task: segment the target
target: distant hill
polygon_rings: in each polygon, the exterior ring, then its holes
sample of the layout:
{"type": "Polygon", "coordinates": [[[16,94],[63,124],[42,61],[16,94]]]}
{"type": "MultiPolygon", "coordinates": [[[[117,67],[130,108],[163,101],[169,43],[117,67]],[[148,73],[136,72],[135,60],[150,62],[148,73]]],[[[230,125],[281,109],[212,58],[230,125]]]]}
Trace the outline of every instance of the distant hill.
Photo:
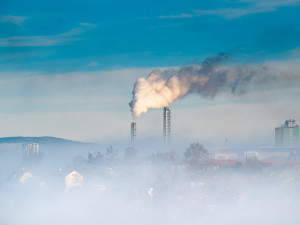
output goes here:
{"type": "Polygon", "coordinates": [[[47,145],[52,144],[71,144],[75,145],[82,144],[87,144],[87,143],[69,140],[64,139],[60,138],[46,136],[42,137],[26,137],[19,136],[15,137],[6,137],[0,138],[0,144],[7,144],[12,143],[10,144],[19,143],[38,143],[43,145],[43,144],[47,145]]]}

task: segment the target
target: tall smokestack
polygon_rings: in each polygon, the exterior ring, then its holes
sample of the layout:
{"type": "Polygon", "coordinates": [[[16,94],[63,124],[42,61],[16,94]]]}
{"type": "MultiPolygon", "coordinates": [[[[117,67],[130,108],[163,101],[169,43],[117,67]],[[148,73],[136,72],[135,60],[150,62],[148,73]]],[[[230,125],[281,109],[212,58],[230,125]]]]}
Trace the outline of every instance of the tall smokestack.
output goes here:
{"type": "Polygon", "coordinates": [[[169,108],[168,107],[164,107],[163,110],[163,131],[164,139],[165,143],[169,143],[170,142],[171,126],[171,112],[169,108]]]}
{"type": "Polygon", "coordinates": [[[136,140],[136,124],[137,123],[133,122],[131,124],[131,141],[132,145],[134,145],[136,140]]]}

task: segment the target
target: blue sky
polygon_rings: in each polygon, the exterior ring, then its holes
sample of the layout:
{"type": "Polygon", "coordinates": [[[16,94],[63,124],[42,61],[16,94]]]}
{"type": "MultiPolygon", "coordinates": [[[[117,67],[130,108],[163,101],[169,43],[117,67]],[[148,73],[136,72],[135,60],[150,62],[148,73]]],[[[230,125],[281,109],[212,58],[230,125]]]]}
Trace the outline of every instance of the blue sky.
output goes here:
{"type": "MultiPolygon", "coordinates": [[[[127,140],[129,134],[127,125],[130,115],[128,104],[135,78],[146,75],[154,68],[174,67],[201,62],[205,57],[224,52],[234,53],[232,59],[236,63],[274,64],[283,66],[298,64],[300,55],[300,4],[298,0],[270,0],[156,1],[103,1],[95,0],[49,1],[1,0],[0,5],[0,68],[1,104],[5,106],[0,111],[6,122],[11,124],[7,130],[0,132],[0,136],[11,136],[21,132],[24,136],[37,135],[61,136],[66,138],[100,142],[111,139],[117,136],[127,140]],[[108,126],[100,118],[109,117],[111,122],[120,117],[119,123],[111,123],[112,129],[109,134],[101,132],[98,128],[92,128],[92,121],[85,127],[84,122],[87,117],[99,122],[94,127],[108,126]],[[49,117],[58,122],[55,126],[50,124],[49,117]],[[67,118],[68,123],[61,128],[59,124],[67,118]],[[120,134],[119,124],[124,125],[120,134]],[[75,129],[73,124],[80,120],[75,129]],[[85,130],[77,133],[73,130],[85,130]]],[[[237,108],[242,100],[232,99],[217,99],[211,103],[198,97],[189,97],[185,100],[175,104],[174,108],[180,110],[196,108],[202,106],[230,104],[237,108]]],[[[298,109],[294,108],[285,115],[280,115],[269,122],[268,126],[283,122],[286,116],[294,116],[300,120],[300,114],[295,115],[298,109]]],[[[292,98],[293,94],[288,93],[284,100],[272,99],[267,100],[274,102],[273,106],[281,108],[278,104],[287,104],[296,100],[292,98]]],[[[160,125],[153,130],[149,129],[144,134],[149,137],[161,129],[160,125]]],[[[253,96],[250,102],[259,102],[262,98],[253,96]]],[[[198,130],[193,130],[191,136],[196,139],[198,130]]],[[[273,136],[270,135],[267,143],[271,143],[273,136]]],[[[254,128],[246,134],[255,134],[254,128]]],[[[153,115],[157,115],[161,112],[153,110],[153,115]]],[[[142,123],[146,125],[147,115],[142,123]]],[[[225,139],[220,132],[220,139],[225,139]]],[[[156,120],[149,117],[148,121],[156,120]]],[[[266,129],[264,134],[270,131],[266,129]]]]}
{"type": "Polygon", "coordinates": [[[240,60],[266,60],[277,58],[289,57],[289,52],[298,47],[300,40],[300,9],[299,2],[295,0],[259,1],[252,0],[232,1],[98,1],[11,1],[1,1],[0,36],[1,70],[23,70],[27,69],[44,70],[48,72],[96,69],[112,69],[117,68],[140,67],[174,66],[188,64],[195,60],[200,60],[208,55],[223,52],[236,52],[240,60]]]}

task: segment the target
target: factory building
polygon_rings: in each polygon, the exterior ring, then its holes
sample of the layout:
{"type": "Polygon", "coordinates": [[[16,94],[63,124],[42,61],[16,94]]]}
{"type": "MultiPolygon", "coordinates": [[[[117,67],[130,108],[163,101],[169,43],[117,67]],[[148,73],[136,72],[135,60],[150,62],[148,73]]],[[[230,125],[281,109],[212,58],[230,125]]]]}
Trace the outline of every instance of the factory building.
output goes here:
{"type": "Polygon", "coordinates": [[[165,143],[170,143],[171,127],[171,112],[169,108],[168,107],[164,107],[163,110],[163,131],[164,139],[165,143]]]}
{"type": "Polygon", "coordinates": [[[279,127],[275,128],[275,146],[278,147],[298,147],[299,145],[299,126],[295,124],[295,120],[293,119],[288,119],[290,120],[286,120],[284,124],[283,124],[279,127]]]}

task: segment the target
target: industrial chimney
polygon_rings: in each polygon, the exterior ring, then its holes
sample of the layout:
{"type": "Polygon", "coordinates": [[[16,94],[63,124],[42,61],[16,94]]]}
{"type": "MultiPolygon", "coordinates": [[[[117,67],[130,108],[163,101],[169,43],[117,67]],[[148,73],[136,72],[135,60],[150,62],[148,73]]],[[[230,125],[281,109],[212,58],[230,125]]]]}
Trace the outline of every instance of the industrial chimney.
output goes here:
{"type": "Polygon", "coordinates": [[[134,145],[136,140],[136,124],[137,123],[133,122],[131,124],[131,141],[132,145],[134,145]]]}
{"type": "Polygon", "coordinates": [[[170,141],[171,124],[171,112],[169,108],[168,107],[164,107],[163,110],[163,131],[164,139],[165,143],[169,143],[170,141]]]}

